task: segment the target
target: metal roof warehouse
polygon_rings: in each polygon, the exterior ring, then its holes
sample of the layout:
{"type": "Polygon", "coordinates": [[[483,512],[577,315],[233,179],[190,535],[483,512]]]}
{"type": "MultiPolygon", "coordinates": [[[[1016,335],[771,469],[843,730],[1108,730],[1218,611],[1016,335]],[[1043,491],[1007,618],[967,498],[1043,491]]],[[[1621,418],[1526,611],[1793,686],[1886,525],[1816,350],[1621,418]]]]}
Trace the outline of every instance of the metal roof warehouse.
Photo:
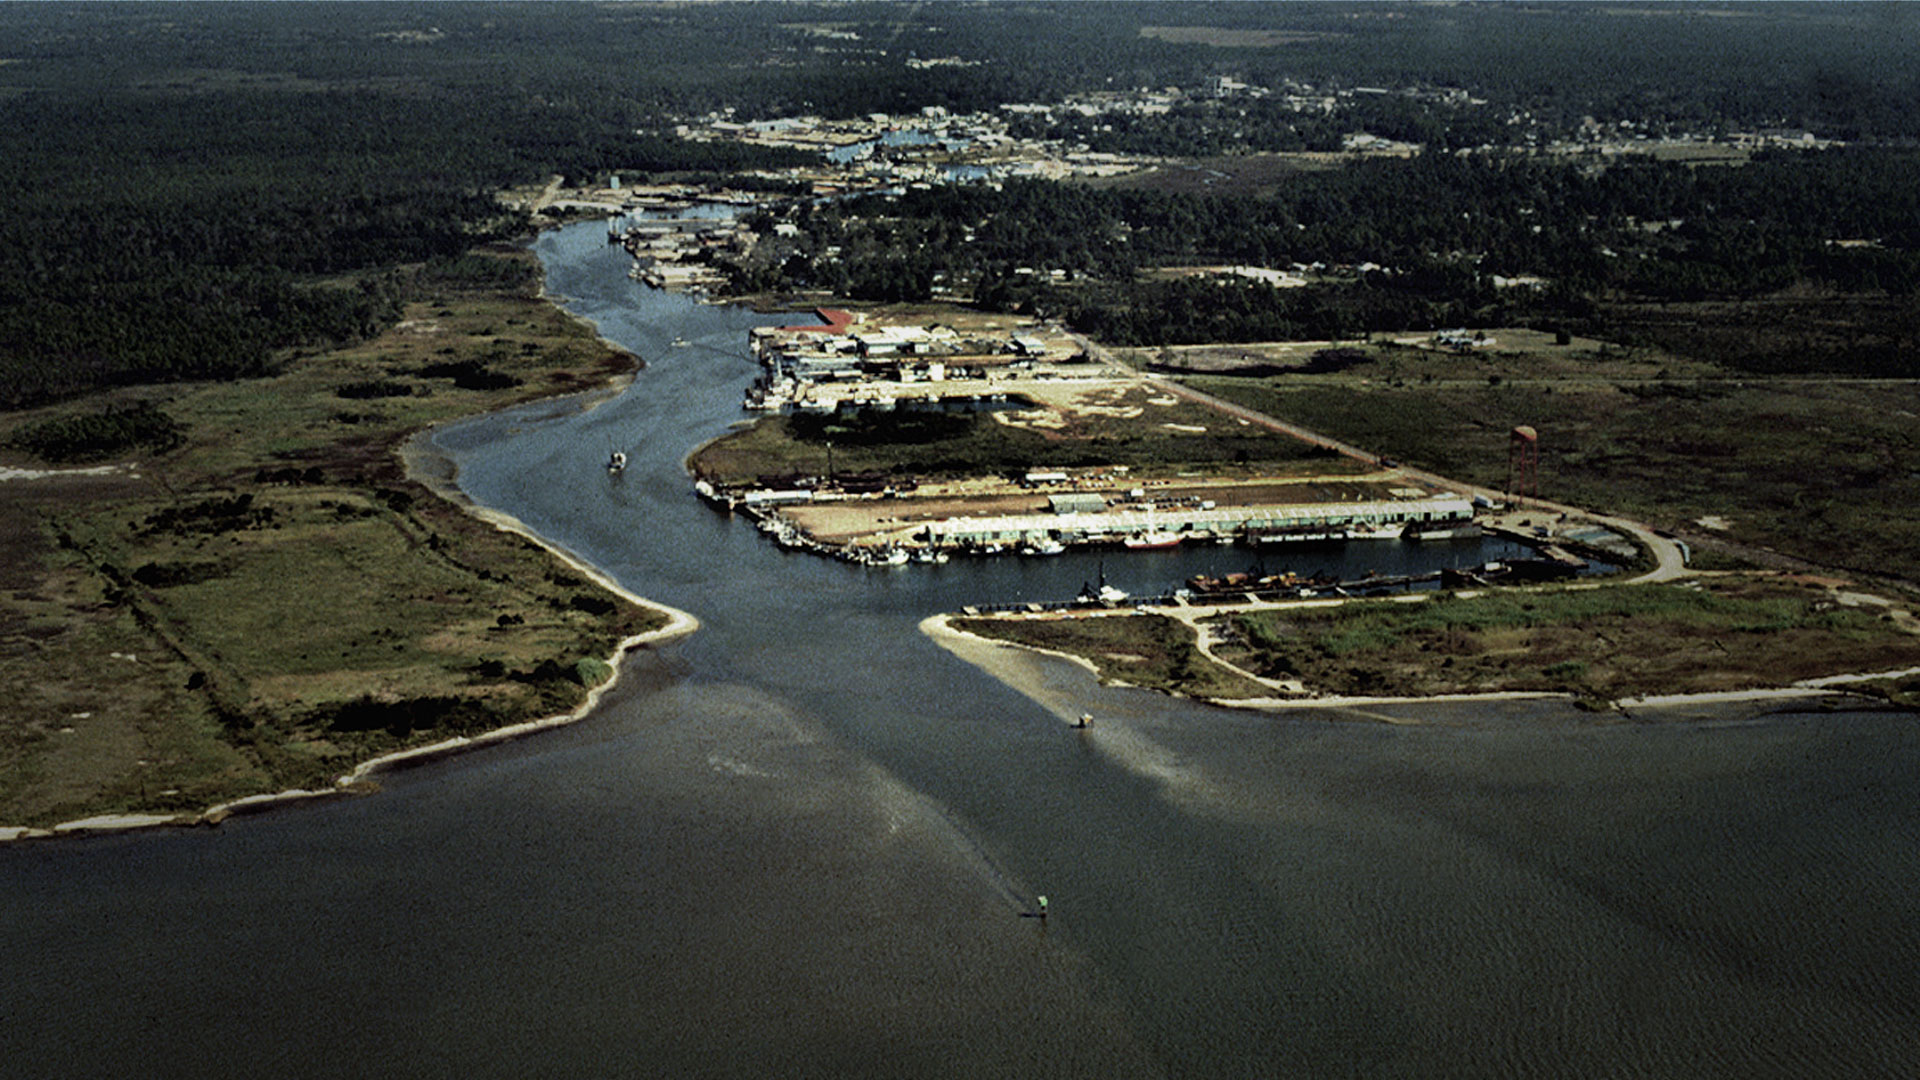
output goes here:
{"type": "Polygon", "coordinates": [[[1384,501],[1268,505],[1169,510],[1090,512],[1071,511],[1042,514],[950,518],[926,525],[925,540],[936,546],[1022,542],[1053,537],[1090,542],[1117,541],[1148,532],[1170,533],[1194,539],[1253,537],[1337,538],[1356,532],[1366,535],[1391,535],[1382,531],[1412,523],[1468,521],[1474,513],[1469,499],[1458,495],[1384,501]]]}

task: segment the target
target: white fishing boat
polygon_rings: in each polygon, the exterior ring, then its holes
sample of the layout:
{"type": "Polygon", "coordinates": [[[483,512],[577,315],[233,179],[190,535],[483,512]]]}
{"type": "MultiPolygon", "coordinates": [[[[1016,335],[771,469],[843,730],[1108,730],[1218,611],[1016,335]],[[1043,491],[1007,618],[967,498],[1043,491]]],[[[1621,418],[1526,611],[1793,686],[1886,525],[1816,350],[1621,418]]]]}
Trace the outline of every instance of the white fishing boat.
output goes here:
{"type": "Polygon", "coordinates": [[[1078,598],[1083,602],[1091,603],[1095,602],[1115,604],[1125,601],[1128,597],[1128,593],[1108,583],[1104,573],[1104,564],[1098,572],[1097,587],[1091,584],[1084,584],[1078,598]]]}
{"type": "Polygon", "coordinates": [[[1483,526],[1471,521],[1446,521],[1442,522],[1423,522],[1409,523],[1403,531],[1403,538],[1413,541],[1442,541],[1481,538],[1484,534],[1483,526]]]}

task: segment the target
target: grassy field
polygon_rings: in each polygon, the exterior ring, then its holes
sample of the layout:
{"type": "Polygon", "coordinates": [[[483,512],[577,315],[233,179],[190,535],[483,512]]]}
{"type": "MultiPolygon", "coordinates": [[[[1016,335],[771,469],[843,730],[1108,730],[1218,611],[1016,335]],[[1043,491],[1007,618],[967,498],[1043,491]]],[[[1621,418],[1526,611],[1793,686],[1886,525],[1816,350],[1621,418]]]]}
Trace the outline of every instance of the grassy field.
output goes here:
{"type": "Polygon", "coordinates": [[[1637,518],[1703,542],[1720,537],[1844,570],[1920,581],[1920,475],[1908,466],[1920,429],[1911,383],[1888,380],[1735,377],[1648,351],[1556,350],[1551,345],[1463,357],[1403,348],[1371,349],[1369,362],[1332,375],[1281,375],[1268,378],[1194,377],[1199,388],[1444,475],[1499,488],[1506,483],[1509,434],[1516,425],[1530,425],[1540,433],[1539,495],[1548,499],[1637,518]]]}
{"type": "Polygon", "coordinates": [[[603,658],[621,638],[665,622],[579,578],[531,542],[479,522],[404,478],[395,447],[418,426],[530,398],[599,385],[633,363],[526,289],[425,282],[401,325],[372,341],[335,352],[291,358],[275,377],[240,383],[144,388],[0,419],[0,443],[26,427],[141,399],[174,419],[186,441],[162,455],[117,456],[132,469],[0,483],[6,525],[0,536],[0,679],[18,691],[0,722],[0,824],[42,825],[105,812],[184,812],[243,795],[320,784],[378,753],[565,711],[607,674],[603,658]]]}
{"type": "MultiPolygon", "coordinates": [[[[1823,581],[1768,575],[1731,575],[1683,584],[1441,594],[1416,602],[1365,599],[1338,605],[1261,609],[1216,617],[1214,653],[1227,663],[1265,679],[1296,683],[1314,695],[1407,697],[1512,691],[1568,694],[1597,705],[1627,697],[1784,687],[1810,678],[1920,667],[1920,629],[1910,615],[1873,603],[1823,581]]],[[[1079,656],[1094,663],[1104,680],[1210,699],[1272,696],[1274,691],[1205,658],[1194,646],[1192,632],[1172,618],[1144,615],[1046,619],[955,619],[954,627],[977,635],[1079,656]]],[[[1859,688],[1910,705],[1920,679],[1907,678],[1859,688]]]]}
{"type": "Polygon", "coordinates": [[[1318,693],[1408,696],[1497,691],[1550,691],[1601,701],[1636,695],[1699,693],[1786,686],[1803,679],[1920,666],[1920,635],[1885,609],[1863,604],[1827,584],[1786,578],[1737,576],[1679,585],[1613,586],[1579,590],[1497,591],[1468,596],[1443,595],[1422,603],[1356,602],[1330,608],[1278,609],[1226,616],[1238,645],[1217,650],[1222,659],[1267,678],[1297,679],[1318,693]]]}
{"type": "Polygon", "coordinates": [[[1127,615],[1093,618],[1007,619],[970,618],[952,620],[953,628],[982,637],[1085,657],[1096,666],[1103,681],[1215,699],[1269,696],[1270,690],[1207,659],[1195,646],[1193,632],[1178,621],[1159,615],[1127,615]]]}
{"type": "Polygon", "coordinates": [[[1356,155],[1340,152],[1265,153],[1198,158],[1147,168],[1111,177],[1090,178],[1073,181],[1096,189],[1160,191],[1193,195],[1231,195],[1269,198],[1302,173],[1335,170],[1354,160],[1356,155]]]}

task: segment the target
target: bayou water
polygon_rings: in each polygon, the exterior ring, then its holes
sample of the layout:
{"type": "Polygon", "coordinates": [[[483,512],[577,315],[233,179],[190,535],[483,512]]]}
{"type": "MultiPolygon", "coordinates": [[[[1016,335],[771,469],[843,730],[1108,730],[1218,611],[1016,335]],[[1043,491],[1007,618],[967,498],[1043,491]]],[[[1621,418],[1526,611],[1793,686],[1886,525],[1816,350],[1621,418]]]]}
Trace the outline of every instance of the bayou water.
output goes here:
{"type": "MultiPolygon", "coordinates": [[[[648,362],[630,389],[611,400],[550,402],[450,427],[434,438],[467,493],[704,624],[695,636],[634,655],[597,714],[576,726],[390,776],[378,795],[233,820],[216,830],[66,839],[0,849],[0,1076],[929,1076],[1893,1076],[1920,1072],[1920,739],[1908,714],[1759,712],[1749,704],[1600,718],[1548,703],[1427,704],[1270,715],[1224,710],[1096,684],[1076,664],[1019,657],[1018,693],[918,633],[921,618],[970,603],[1068,597],[1099,571],[1130,592],[1158,592],[1191,572],[1247,569],[1245,551],[986,561],[872,570],[786,553],[692,498],[681,459],[736,419],[748,327],[779,318],[692,303],[630,283],[595,223],[540,238],[552,293],[648,362]],[[617,478],[599,466],[615,446],[631,459],[617,478]],[[1101,719],[1085,732],[1064,722],[1086,710],[1101,719]]],[[[1404,572],[1479,554],[1374,543],[1296,552],[1296,570],[1404,572]]]]}

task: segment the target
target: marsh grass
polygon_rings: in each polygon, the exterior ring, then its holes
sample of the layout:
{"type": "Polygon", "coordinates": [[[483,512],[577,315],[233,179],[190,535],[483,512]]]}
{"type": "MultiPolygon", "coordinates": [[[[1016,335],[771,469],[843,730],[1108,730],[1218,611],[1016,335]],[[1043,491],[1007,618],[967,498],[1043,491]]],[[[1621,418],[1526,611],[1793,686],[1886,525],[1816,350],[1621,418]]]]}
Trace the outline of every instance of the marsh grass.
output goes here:
{"type": "MultiPolygon", "coordinates": [[[[411,304],[401,325],[364,345],[289,359],[266,379],[150,389],[184,436],[177,449],[139,462],[138,475],[59,485],[6,484],[5,589],[0,596],[0,680],[18,689],[0,721],[0,824],[42,824],[107,812],[190,811],[246,794],[321,784],[374,754],[564,711],[611,672],[601,659],[622,637],[659,625],[664,617],[623,604],[569,573],[533,543],[483,524],[405,480],[395,452],[400,438],[421,425],[563,390],[588,388],[631,363],[526,289],[527,256],[482,256],[517,271],[484,288],[448,286],[411,304]],[[343,398],[337,388],[369,382],[407,391],[343,398]]],[[[64,411],[86,416],[101,405],[81,402],[0,420],[0,434],[64,411]]]]}
{"type": "Polygon", "coordinates": [[[1503,690],[1557,691],[1605,698],[1782,686],[1818,676],[1904,667],[1920,662],[1920,640],[1876,610],[1845,606],[1824,586],[1760,577],[1719,579],[1702,585],[1652,585],[1446,595],[1421,603],[1354,602],[1336,607],[1252,612],[1229,617],[1243,648],[1228,659],[1262,675],[1298,678],[1322,692],[1416,695],[1503,690]]]}
{"type": "Polygon", "coordinates": [[[1453,358],[1401,351],[1380,353],[1373,366],[1327,378],[1288,376],[1267,379],[1193,378],[1206,391],[1447,476],[1499,489],[1506,484],[1509,432],[1524,423],[1540,432],[1539,494],[1547,499],[1644,520],[1662,527],[1705,536],[1697,520],[1723,517],[1728,528],[1709,535],[1851,571],[1920,579],[1920,473],[1906,466],[1920,433],[1909,384],[1882,380],[1734,378],[1693,363],[1675,375],[1666,365],[1592,357],[1590,369],[1559,353],[1453,358]]]}
{"type": "MultiPolygon", "coordinates": [[[[1226,643],[1213,648],[1224,661],[1259,676],[1296,682],[1316,694],[1402,696],[1524,691],[1568,694],[1597,708],[1624,697],[1769,688],[1829,675],[1920,666],[1920,639],[1883,610],[1851,606],[1829,585],[1772,576],[1733,577],[1690,585],[1626,585],[1437,596],[1423,601],[1373,600],[1271,609],[1221,616],[1226,643]]],[[[1162,615],[958,619],[954,627],[986,637],[1080,656],[1095,665],[1103,679],[1198,697],[1226,699],[1267,696],[1273,691],[1205,658],[1185,626],[1162,615]]],[[[1919,681],[1910,678],[1863,688],[1898,703],[1911,701],[1919,681]]]]}

